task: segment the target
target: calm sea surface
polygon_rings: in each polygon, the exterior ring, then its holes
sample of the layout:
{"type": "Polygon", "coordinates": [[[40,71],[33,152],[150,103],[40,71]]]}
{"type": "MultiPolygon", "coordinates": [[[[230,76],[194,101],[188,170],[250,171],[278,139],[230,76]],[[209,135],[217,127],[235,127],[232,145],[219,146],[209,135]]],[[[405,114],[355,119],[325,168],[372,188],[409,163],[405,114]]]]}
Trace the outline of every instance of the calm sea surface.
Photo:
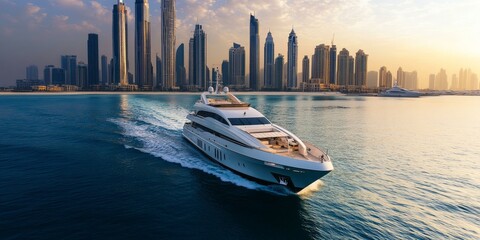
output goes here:
{"type": "Polygon", "coordinates": [[[297,196],[279,187],[266,187],[244,179],[212,163],[181,137],[181,130],[186,116],[197,99],[197,95],[50,95],[44,96],[0,96],[0,239],[381,239],[480,239],[480,97],[428,97],[413,99],[331,96],[238,96],[249,102],[274,122],[287,128],[302,138],[328,150],[333,160],[335,170],[316,184],[310,192],[297,196]]]}

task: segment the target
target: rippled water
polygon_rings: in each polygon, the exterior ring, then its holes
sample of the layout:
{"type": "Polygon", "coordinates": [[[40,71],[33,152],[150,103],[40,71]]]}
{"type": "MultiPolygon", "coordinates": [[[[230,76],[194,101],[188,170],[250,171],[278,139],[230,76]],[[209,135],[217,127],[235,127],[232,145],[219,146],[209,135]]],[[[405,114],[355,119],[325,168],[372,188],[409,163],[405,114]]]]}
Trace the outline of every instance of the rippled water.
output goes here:
{"type": "Polygon", "coordinates": [[[234,239],[365,239],[480,239],[480,97],[437,97],[413,99],[371,98],[361,97],[290,95],[264,96],[243,95],[238,97],[249,102],[274,122],[296,133],[302,138],[328,150],[333,159],[335,170],[299,197],[280,187],[268,187],[244,179],[212,163],[181,137],[181,128],[198,95],[121,95],[23,96],[0,96],[0,239],[110,238],[117,239],[145,238],[234,239]]]}

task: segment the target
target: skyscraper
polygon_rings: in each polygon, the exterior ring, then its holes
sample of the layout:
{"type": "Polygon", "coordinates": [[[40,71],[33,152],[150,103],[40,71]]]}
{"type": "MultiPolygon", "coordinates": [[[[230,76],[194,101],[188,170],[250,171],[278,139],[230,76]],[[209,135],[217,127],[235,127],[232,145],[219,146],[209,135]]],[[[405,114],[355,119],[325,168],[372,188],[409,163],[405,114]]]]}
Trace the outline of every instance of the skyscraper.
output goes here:
{"type": "Polygon", "coordinates": [[[358,86],[366,86],[367,74],[367,65],[368,55],[364,53],[365,52],[361,49],[357,51],[355,59],[355,85],[358,86]]]}
{"type": "Polygon", "coordinates": [[[349,78],[350,80],[349,73],[350,73],[349,68],[349,56],[350,58],[349,52],[347,49],[343,48],[339,53],[338,58],[338,64],[337,81],[337,85],[341,86],[345,86],[349,85],[349,78]]]}
{"type": "Polygon", "coordinates": [[[302,82],[308,82],[310,78],[310,61],[307,55],[305,55],[302,61],[302,82]]]}
{"type": "MultiPolygon", "coordinates": [[[[90,74],[89,67],[83,62],[79,62],[77,66],[77,71],[78,87],[82,89],[86,89],[89,88],[89,72],[90,74]]],[[[98,63],[98,60],[97,61],[98,63]]]]}
{"type": "Polygon", "coordinates": [[[242,88],[245,87],[245,49],[240,44],[234,43],[233,42],[233,47],[230,48],[229,53],[229,71],[230,85],[232,85],[238,88],[242,88]]]}
{"type": "Polygon", "coordinates": [[[371,89],[379,87],[378,86],[378,72],[376,71],[369,71],[367,74],[366,84],[365,84],[367,88],[371,89]]]}
{"type": "Polygon", "coordinates": [[[135,3],[135,82],[141,89],[146,90],[153,90],[153,67],[151,61],[151,38],[149,10],[149,4],[148,0],[136,0],[135,3]]]}
{"type": "Polygon", "coordinates": [[[189,75],[188,80],[188,84],[189,86],[193,86],[194,70],[193,71],[194,53],[194,39],[192,36],[189,41],[189,59],[188,57],[189,66],[188,64],[189,68],[188,75],[189,75]]]}
{"type": "Polygon", "coordinates": [[[38,80],[38,67],[35,65],[31,65],[26,68],[26,79],[29,80],[38,80]]]}
{"type": "Polygon", "coordinates": [[[259,47],[260,49],[259,38],[259,24],[258,19],[254,18],[256,17],[252,15],[250,15],[250,64],[249,62],[250,70],[250,76],[249,74],[250,81],[250,85],[249,85],[252,90],[259,90],[260,86],[259,78],[260,78],[259,74],[260,66],[259,60],[260,58],[259,47]]]}
{"type": "Polygon", "coordinates": [[[379,88],[386,88],[387,86],[387,68],[384,66],[382,66],[379,71],[379,88]]]}
{"type": "Polygon", "coordinates": [[[435,81],[435,85],[434,83],[435,90],[448,90],[448,77],[445,69],[442,68],[436,76],[435,81]]]}
{"type": "Polygon", "coordinates": [[[386,75],[386,88],[392,88],[393,84],[393,76],[391,72],[389,70],[386,75]]]}
{"type": "Polygon", "coordinates": [[[288,46],[287,79],[287,87],[291,89],[293,89],[297,88],[297,83],[298,61],[298,44],[297,37],[293,29],[289,35],[288,40],[288,46]]]}
{"type": "Polygon", "coordinates": [[[175,87],[175,44],[176,40],[175,29],[175,20],[176,16],[175,9],[175,0],[161,0],[161,44],[162,62],[164,89],[171,89],[175,87]]]}
{"type": "Polygon", "coordinates": [[[106,85],[109,84],[108,75],[108,60],[106,56],[104,55],[102,55],[101,58],[101,77],[102,75],[101,83],[102,85],[106,85]]]}
{"type": "Polygon", "coordinates": [[[52,72],[55,67],[52,65],[47,65],[46,67],[45,65],[44,72],[44,82],[46,86],[47,84],[47,86],[52,84],[53,82],[52,80],[53,76],[53,72],[52,72]]]}
{"type": "Polygon", "coordinates": [[[91,34],[88,34],[88,44],[87,42],[88,48],[88,79],[87,86],[81,86],[87,88],[93,85],[97,85],[100,83],[99,78],[99,54],[98,35],[93,33],[89,33],[91,34]]]}
{"type": "Polygon", "coordinates": [[[330,75],[329,79],[329,83],[331,84],[335,84],[337,83],[336,79],[337,69],[336,63],[337,65],[337,52],[336,45],[333,45],[333,41],[332,40],[332,45],[330,49],[330,57],[329,61],[330,65],[329,70],[330,75]]]}
{"type": "Polygon", "coordinates": [[[65,56],[61,56],[61,68],[64,69],[65,76],[64,81],[62,84],[71,85],[77,85],[77,75],[76,71],[77,67],[77,57],[74,55],[63,55],[65,56]]]}
{"type": "Polygon", "coordinates": [[[355,85],[355,80],[354,69],[355,71],[354,64],[354,60],[353,56],[348,56],[348,85],[353,86],[355,85]]]}
{"type": "Polygon", "coordinates": [[[273,86],[276,90],[284,90],[286,85],[285,83],[284,74],[284,57],[282,54],[278,54],[277,58],[275,60],[275,75],[274,73],[275,80],[273,86]]]}
{"type": "Polygon", "coordinates": [[[193,67],[192,69],[193,73],[193,79],[190,80],[190,84],[195,86],[200,89],[206,90],[208,87],[207,74],[206,70],[207,66],[207,38],[206,34],[203,30],[202,25],[196,23],[193,39],[193,63],[192,61],[193,67]]]}
{"type": "Polygon", "coordinates": [[[163,70],[162,66],[162,62],[159,56],[157,54],[156,57],[156,86],[161,89],[163,88],[163,75],[162,70],[163,70]]]}
{"type": "Polygon", "coordinates": [[[124,86],[128,85],[128,55],[127,30],[127,10],[125,5],[122,0],[118,0],[118,3],[114,5],[113,10],[112,32],[113,60],[113,76],[112,74],[113,83],[124,86]]]}
{"type": "Polygon", "coordinates": [[[329,84],[330,82],[329,77],[330,79],[330,71],[329,73],[330,65],[330,51],[329,46],[325,45],[326,44],[323,44],[316,46],[314,54],[312,57],[312,79],[319,79],[321,83],[329,84]]]}
{"type": "Polygon", "coordinates": [[[176,55],[176,86],[180,87],[184,87],[187,83],[186,82],[186,73],[184,57],[184,45],[183,43],[177,48],[176,55]]]}
{"type": "Polygon", "coordinates": [[[229,61],[227,60],[223,60],[221,67],[222,79],[224,87],[225,86],[229,86],[227,85],[231,84],[229,72],[229,61]]]}
{"type": "Polygon", "coordinates": [[[402,68],[403,67],[399,67],[397,71],[397,75],[396,84],[401,87],[405,87],[405,74],[402,68]]]}
{"type": "Polygon", "coordinates": [[[53,68],[52,71],[52,84],[55,85],[64,85],[66,81],[65,82],[66,74],[65,69],[61,68],[53,68]]]}
{"type": "Polygon", "coordinates": [[[272,35],[270,31],[269,31],[266,38],[264,49],[264,87],[267,88],[271,88],[273,87],[274,75],[274,69],[275,63],[274,65],[275,58],[274,54],[275,50],[274,49],[274,43],[272,35]]]}
{"type": "Polygon", "coordinates": [[[429,90],[435,90],[435,74],[430,74],[429,77],[429,90]]]}

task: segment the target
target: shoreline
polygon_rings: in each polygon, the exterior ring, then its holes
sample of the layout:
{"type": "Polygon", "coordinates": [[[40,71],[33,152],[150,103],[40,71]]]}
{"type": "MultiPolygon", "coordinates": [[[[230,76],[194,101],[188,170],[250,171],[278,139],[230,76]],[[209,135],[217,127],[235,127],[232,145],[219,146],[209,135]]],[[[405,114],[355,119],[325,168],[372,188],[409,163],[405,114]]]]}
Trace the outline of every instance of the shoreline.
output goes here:
{"type": "MultiPolygon", "coordinates": [[[[21,95],[34,96],[48,96],[71,95],[199,95],[203,92],[107,92],[87,91],[81,92],[0,92],[0,96],[17,96],[21,95]]],[[[308,96],[347,96],[339,92],[230,92],[236,95],[272,95],[293,96],[297,95],[308,96]]]]}

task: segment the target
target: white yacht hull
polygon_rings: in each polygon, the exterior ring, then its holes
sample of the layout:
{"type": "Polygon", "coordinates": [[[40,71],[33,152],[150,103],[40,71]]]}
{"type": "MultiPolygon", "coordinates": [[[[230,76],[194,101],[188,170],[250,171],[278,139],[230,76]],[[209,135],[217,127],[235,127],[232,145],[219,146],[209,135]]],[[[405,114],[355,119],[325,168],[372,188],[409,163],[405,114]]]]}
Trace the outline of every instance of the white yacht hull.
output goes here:
{"type": "Polygon", "coordinates": [[[286,186],[295,191],[299,191],[319,179],[334,169],[331,161],[324,161],[324,162],[294,159],[242,145],[233,143],[233,142],[215,135],[211,133],[200,130],[191,126],[191,124],[185,124],[183,130],[183,136],[206,155],[214,161],[227,168],[239,174],[264,184],[278,184],[286,186]]]}

